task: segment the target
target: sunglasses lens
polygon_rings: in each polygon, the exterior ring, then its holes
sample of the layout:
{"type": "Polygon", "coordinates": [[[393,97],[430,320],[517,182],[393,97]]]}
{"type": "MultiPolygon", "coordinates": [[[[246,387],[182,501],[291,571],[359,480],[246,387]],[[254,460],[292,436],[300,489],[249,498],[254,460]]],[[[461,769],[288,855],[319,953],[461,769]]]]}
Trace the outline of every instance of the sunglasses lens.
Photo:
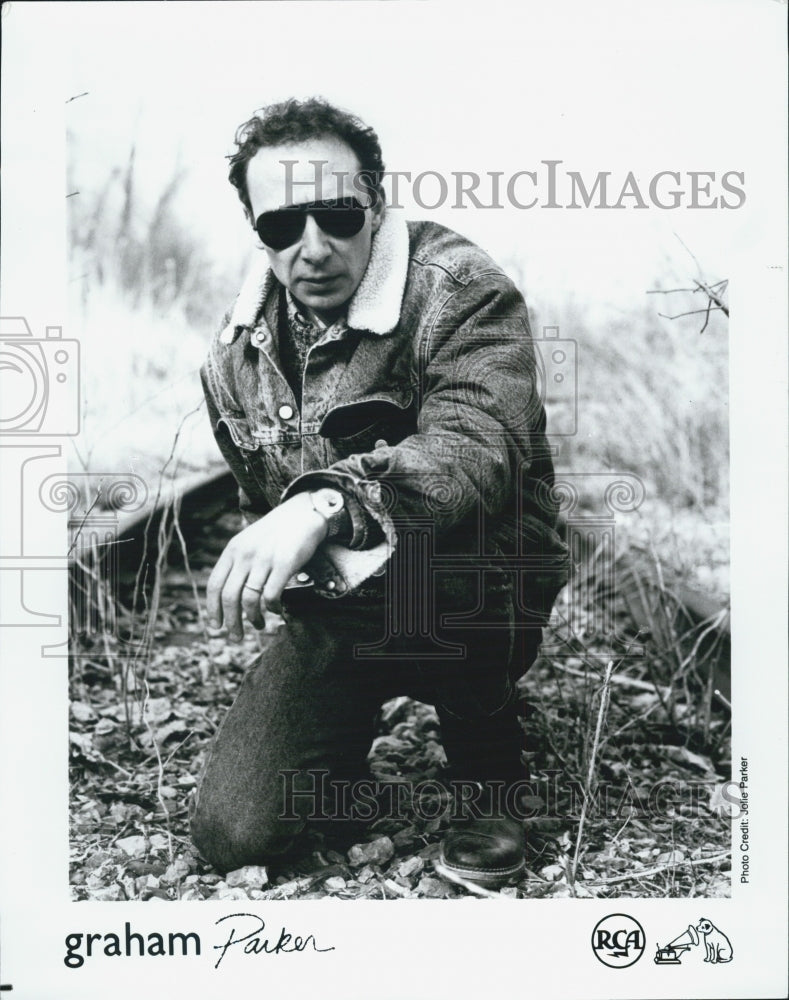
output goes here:
{"type": "Polygon", "coordinates": [[[273,250],[278,251],[285,249],[298,241],[303,232],[306,218],[304,212],[294,209],[286,209],[262,214],[256,221],[255,229],[262,242],[273,250]]]}
{"type": "Polygon", "coordinates": [[[323,231],[329,235],[341,238],[347,238],[355,235],[363,229],[365,218],[365,209],[354,199],[344,199],[331,206],[315,210],[313,214],[317,223],[323,231]]]}
{"type": "Polygon", "coordinates": [[[260,239],[266,246],[275,251],[281,251],[297,242],[304,232],[307,214],[312,215],[320,229],[328,235],[338,238],[348,238],[360,232],[365,223],[365,209],[355,198],[345,198],[332,201],[313,202],[302,206],[264,213],[256,220],[255,229],[260,239]]]}

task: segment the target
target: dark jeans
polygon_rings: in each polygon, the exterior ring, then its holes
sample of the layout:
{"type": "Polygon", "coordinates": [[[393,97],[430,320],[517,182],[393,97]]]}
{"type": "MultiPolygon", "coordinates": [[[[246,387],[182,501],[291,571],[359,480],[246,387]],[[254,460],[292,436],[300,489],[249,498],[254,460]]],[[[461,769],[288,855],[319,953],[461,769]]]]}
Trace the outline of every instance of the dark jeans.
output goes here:
{"type": "Polygon", "coordinates": [[[253,863],[266,863],[287,850],[306,823],[303,816],[296,817],[285,807],[283,772],[298,771],[294,787],[315,788],[314,771],[328,770],[333,777],[351,779],[364,777],[376,714],[385,700],[404,694],[436,706],[441,725],[442,740],[453,777],[479,781],[487,779],[518,780],[526,776],[520,758],[524,735],[518,719],[514,682],[534,661],[542,634],[539,627],[514,628],[510,589],[485,587],[484,625],[467,627],[435,617],[438,626],[424,631],[404,614],[393,620],[385,602],[366,599],[322,600],[306,590],[285,592],[283,626],[257,663],[250,670],[211,747],[192,807],[192,837],[201,854],[222,872],[253,863]]]}

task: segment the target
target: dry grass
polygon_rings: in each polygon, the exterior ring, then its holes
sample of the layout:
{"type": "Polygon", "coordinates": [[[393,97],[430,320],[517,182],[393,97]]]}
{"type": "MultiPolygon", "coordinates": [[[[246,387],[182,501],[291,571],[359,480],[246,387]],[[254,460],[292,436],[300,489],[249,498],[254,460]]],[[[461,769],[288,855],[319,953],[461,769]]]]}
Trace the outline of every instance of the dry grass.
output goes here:
{"type": "Polygon", "coordinates": [[[132,471],[142,476],[153,493],[163,464],[171,458],[169,474],[197,472],[221,461],[207,424],[198,373],[210,338],[222,312],[237,290],[243,261],[220,262],[212,258],[183,221],[177,197],[184,172],[178,170],[157,197],[146,199],[138,189],[133,148],[126,163],[113,168],[101,189],[92,193],[83,189],[70,202],[70,328],[82,346],[82,432],[75,443],[72,468],[99,473],[132,471]],[[177,437],[178,453],[170,457],[177,437]]]}
{"type": "Polygon", "coordinates": [[[170,452],[178,429],[184,425],[177,460],[183,474],[202,470],[220,460],[206,417],[198,371],[206,352],[209,332],[189,324],[176,308],[164,316],[149,302],[131,308],[114,282],[97,283],[79,316],[79,337],[83,354],[82,385],[82,431],[75,445],[74,467],[98,473],[133,471],[143,477],[151,490],[170,452]]]}

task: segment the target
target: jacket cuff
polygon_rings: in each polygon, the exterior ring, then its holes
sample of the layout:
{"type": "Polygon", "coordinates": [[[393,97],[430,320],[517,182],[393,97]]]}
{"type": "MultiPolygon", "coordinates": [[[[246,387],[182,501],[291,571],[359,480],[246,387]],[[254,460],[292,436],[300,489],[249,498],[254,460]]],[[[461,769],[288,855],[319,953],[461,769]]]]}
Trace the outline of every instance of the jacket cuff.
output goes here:
{"type": "Polygon", "coordinates": [[[391,554],[391,547],[384,541],[373,548],[356,551],[328,542],[323,543],[303,569],[310,577],[316,593],[322,597],[337,598],[353,593],[373,578],[382,576],[386,570],[386,566],[391,554]]]}
{"type": "MultiPolygon", "coordinates": [[[[392,521],[382,502],[381,486],[375,481],[359,480],[348,474],[323,470],[305,473],[290,483],[281,496],[281,503],[298,493],[328,486],[343,492],[354,531],[347,545],[336,545],[336,539],[322,545],[319,550],[325,555],[343,582],[342,593],[355,589],[372,576],[380,575],[395,549],[397,538],[392,521]]],[[[336,591],[330,596],[340,596],[336,591]]]]}
{"type": "Polygon", "coordinates": [[[383,539],[383,532],[379,523],[357,500],[355,496],[346,489],[338,489],[343,495],[345,502],[344,512],[345,518],[338,535],[331,540],[337,544],[345,545],[352,550],[366,550],[379,544],[383,539]]]}

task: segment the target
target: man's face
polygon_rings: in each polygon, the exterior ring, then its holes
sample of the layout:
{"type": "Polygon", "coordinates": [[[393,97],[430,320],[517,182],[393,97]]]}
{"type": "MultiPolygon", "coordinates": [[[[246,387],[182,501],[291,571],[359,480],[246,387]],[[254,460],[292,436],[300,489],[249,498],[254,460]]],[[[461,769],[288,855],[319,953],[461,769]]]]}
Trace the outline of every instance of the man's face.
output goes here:
{"type": "MultiPolygon", "coordinates": [[[[352,237],[336,237],[323,232],[312,215],[306,214],[304,232],[294,244],[278,251],[265,247],[273,273],[303,307],[326,323],[331,322],[340,314],[360,283],[370,257],[372,237],[383,221],[384,205],[381,198],[366,212],[363,228],[352,237]]],[[[247,166],[247,186],[254,222],[261,214],[290,206],[345,197],[355,198],[365,205],[372,203],[372,196],[353,182],[361,166],[354,152],[342,140],[328,137],[300,143],[260,149],[247,166]],[[286,167],[282,161],[297,161],[286,167]],[[318,166],[309,161],[322,161],[318,166]]]]}

